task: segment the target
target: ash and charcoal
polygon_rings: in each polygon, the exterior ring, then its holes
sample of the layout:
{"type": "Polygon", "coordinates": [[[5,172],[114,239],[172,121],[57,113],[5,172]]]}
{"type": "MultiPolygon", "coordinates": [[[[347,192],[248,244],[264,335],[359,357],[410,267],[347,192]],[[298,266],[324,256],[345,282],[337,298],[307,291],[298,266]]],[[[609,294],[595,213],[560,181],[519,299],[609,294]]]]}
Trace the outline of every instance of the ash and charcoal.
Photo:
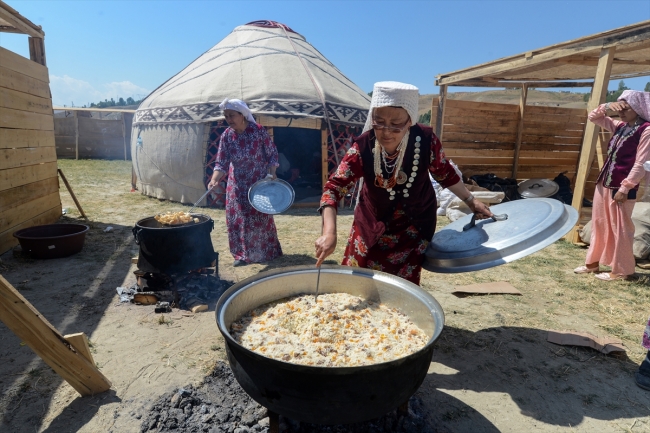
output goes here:
{"type": "Polygon", "coordinates": [[[177,275],[155,274],[136,271],[137,282],[128,287],[118,287],[117,292],[120,297],[120,302],[126,302],[139,303],[143,296],[150,296],[160,303],[168,303],[175,308],[188,309],[198,304],[213,305],[219,298],[233,283],[220,278],[208,269],[204,271],[194,271],[177,275]]]}
{"type": "MultiPolygon", "coordinates": [[[[163,395],[155,401],[141,425],[141,432],[181,432],[196,433],[200,432],[217,433],[269,433],[271,421],[268,410],[254,401],[238,384],[227,364],[219,362],[210,376],[206,377],[201,385],[197,387],[188,386],[163,395]]],[[[375,420],[355,424],[327,426],[299,422],[279,416],[279,433],[416,433],[433,431],[425,424],[423,405],[418,397],[412,397],[409,402],[408,414],[401,415],[395,410],[375,420]]]]}

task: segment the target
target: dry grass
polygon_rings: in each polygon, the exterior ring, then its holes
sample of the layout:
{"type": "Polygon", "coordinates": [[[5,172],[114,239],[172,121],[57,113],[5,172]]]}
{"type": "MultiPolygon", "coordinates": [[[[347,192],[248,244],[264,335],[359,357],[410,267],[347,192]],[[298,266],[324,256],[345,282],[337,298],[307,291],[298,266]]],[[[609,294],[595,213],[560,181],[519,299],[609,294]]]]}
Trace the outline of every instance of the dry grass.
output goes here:
{"type": "MultiPolygon", "coordinates": [[[[623,340],[631,360],[638,365],[644,353],[640,342],[650,303],[650,272],[638,269],[639,278],[633,281],[602,282],[589,275],[574,275],[571,269],[583,263],[586,250],[563,241],[559,241],[541,251],[512,263],[483,271],[459,274],[438,274],[423,272],[422,287],[436,296],[447,296],[454,286],[493,281],[507,281],[520,290],[524,296],[469,297],[462,300],[463,311],[447,315],[447,324],[472,331],[492,327],[508,326],[535,329],[567,329],[617,337],[623,340]],[[499,313],[482,314],[486,303],[499,313]]],[[[60,160],[59,165],[67,176],[86,213],[95,224],[132,227],[137,220],[157,213],[185,209],[185,205],[163,201],[130,192],[131,163],[123,161],[60,160]]],[[[321,221],[315,209],[296,209],[275,217],[284,256],[267,265],[258,264],[240,268],[225,267],[226,278],[236,282],[269,268],[315,263],[313,244],[320,231],[321,221]]],[[[210,215],[216,221],[212,237],[215,248],[220,254],[222,263],[230,262],[223,209],[202,209],[203,213],[210,215]]],[[[339,263],[352,219],[352,211],[344,210],[338,218],[339,246],[329,263],[339,263]]],[[[80,216],[66,191],[62,190],[63,207],[69,209],[69,216],[73,218],[80,216]]],[[[449,222],[445,218],[440,218],[439,227],[449,222]]],[[[202,354],[201,365],[211,354],[202,354]]],[[[96,260],[110,259],[102,255],[91,259],[96,260]]]]}

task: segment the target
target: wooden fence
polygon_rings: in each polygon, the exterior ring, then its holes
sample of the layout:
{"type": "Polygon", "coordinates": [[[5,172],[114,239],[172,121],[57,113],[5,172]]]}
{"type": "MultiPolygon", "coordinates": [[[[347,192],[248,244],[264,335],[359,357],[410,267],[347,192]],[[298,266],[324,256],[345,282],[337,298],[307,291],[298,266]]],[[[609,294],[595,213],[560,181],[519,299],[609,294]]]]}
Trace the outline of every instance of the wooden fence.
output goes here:
{"type": "Polygon", "coordinates": [[[118,159],[131,160],[131,153],[130,142],[133,117],[133,113],[122,112],[116,113],[118,119],[101,119],[98,112],[73,110],[65,111],[66,117],[54,117],[56,152],[58,158],[87,159],[118,159]]]}
{"type": "Polygon", "coordinates": [[[52,104],[49,86],[48,68],[0,47],[0,255],[18,243],[12,234],[17,230],[35,225],[46,224],[57,221],[61,215],[61,207],[57,171],[52,104]]]}
{"type": "MultiPolygon", "coordinates": [[[[446,155],[456,163],[465,176],[490,173],[503,178],[512,177],[520,116],[520,107],[516,105],[466,101],[447,99],[445,103],[442,134],[441,138],[446,155]]],[[[577,109],[541,106],[526,106],[521,134],[521,142],[518,160],[517,181],[533,178],[545,178],[552,179],[563,172],[574,184],[585,126],[587,121],[587,113],[585,109],[577,109]]],[[[598,156],[594,160],[586,187],[585,197],[592,200],[598,171],[598,156]]],[[[438,115],[436,106],[432,112],[432,125],[435,131],[438,115]]]]}

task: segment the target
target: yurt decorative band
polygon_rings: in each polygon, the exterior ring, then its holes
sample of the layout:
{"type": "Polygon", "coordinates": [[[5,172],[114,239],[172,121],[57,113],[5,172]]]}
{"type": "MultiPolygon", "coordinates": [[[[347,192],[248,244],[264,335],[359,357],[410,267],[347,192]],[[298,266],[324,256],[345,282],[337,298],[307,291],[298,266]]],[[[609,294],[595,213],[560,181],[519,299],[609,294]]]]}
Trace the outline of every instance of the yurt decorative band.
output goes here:
{"type": "MultiPolygon", "coordinates": [[[[138,110],[135,115],[133,124],[198,123],[209,122],[223,119],[223,113],[219,106],[219,102],[194,104],[165,108],[155,108],[138,110]]],[[[324,116],[322,103],[318,101],[311,102],[297,101],[263,101],[261,102],[251,102],[247,104],[254,115],[267,115],[299,117],[316,117],[320,118],[324,116]]],[[[330,120],[339,124],[360,125],[365,124],[367,116],[367,109],[363,110],[355,107],[326,103],[330,120]]]]}

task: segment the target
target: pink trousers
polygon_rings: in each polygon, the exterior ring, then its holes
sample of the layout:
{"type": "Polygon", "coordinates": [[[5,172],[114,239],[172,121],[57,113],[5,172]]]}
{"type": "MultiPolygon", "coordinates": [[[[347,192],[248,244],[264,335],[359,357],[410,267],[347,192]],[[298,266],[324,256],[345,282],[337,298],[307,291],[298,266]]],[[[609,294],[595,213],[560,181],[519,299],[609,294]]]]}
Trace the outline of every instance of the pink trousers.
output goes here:
{"type": "Polygon", "coordinates": [[[595,190],[592,212],[592,229],[589,248],[585,263],[589,265],[598,262],[603,265],[611,266],[611,272],[620,275],[632,275],[635,271],[635,259],[633,253],[634,226],[631,217],[636,200],[628,200],[619,205],[612,199],[612,190],[604,187],[602,183],[598,183],[595,190]]]}

